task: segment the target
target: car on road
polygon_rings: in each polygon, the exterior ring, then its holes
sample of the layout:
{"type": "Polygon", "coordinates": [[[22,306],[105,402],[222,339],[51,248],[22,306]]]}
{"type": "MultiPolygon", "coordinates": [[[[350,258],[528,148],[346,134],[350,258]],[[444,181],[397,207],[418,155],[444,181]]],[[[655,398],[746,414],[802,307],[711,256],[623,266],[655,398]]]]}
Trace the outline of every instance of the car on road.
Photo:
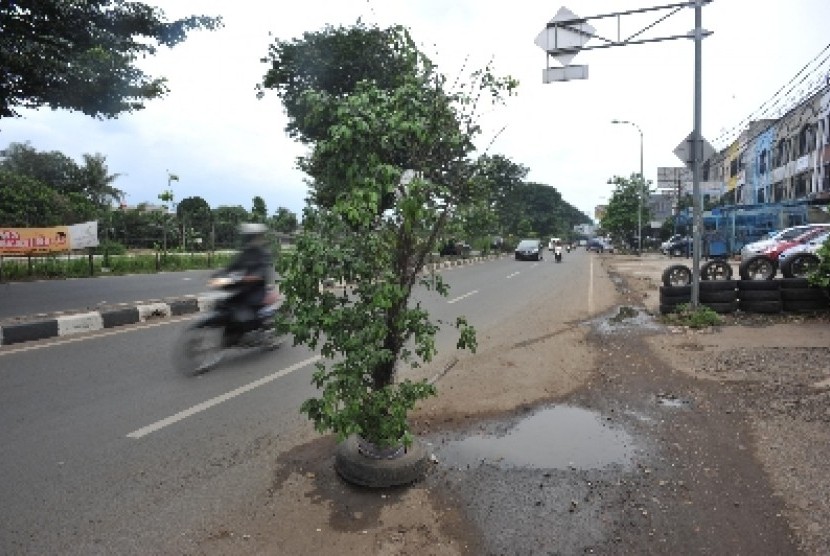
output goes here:
{"type": "Polygon", "coordinates": [[[535,260],[537,261],[542,260],[543,245],[540,239],[524,239],[520,241],[515,250],[515,260],[535,260]]]}
{"type": "Polygon", "coordinates": [[[613,244],[608,240],[604,238],[593,238],[588,241],[586,247],[586,251],[594,251],[599,253],[606,252],[613,252],[614,250],[613,244]]]}

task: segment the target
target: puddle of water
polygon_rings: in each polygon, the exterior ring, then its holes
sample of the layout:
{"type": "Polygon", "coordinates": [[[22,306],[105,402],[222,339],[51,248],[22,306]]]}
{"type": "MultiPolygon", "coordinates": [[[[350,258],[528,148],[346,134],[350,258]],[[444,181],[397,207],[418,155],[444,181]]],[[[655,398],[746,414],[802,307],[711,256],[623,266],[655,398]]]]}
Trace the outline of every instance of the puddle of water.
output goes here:
{"type": "Polygon", "coordinates": [[[587,322],[586,324],[602,335],[607,335],[622,331],[635,330],[659,330],[663,327],[654,318],[642,309],[622,306],[615,309],[609,313],[587,322]]]}
{"type": "Polygon", "coordinates": [[[545,469],[594,469],[617,465],[625,466],[632,463],[635,451],[633,438],[624,430],[610,427],[598,413],[570,406],[556,406],[538,412],[522,420],[503,434],[483,434],[445,443],[438,451],[438,458],[451,467],[474,467],[486,463],[502,467],[525,467],[545,469]]]}

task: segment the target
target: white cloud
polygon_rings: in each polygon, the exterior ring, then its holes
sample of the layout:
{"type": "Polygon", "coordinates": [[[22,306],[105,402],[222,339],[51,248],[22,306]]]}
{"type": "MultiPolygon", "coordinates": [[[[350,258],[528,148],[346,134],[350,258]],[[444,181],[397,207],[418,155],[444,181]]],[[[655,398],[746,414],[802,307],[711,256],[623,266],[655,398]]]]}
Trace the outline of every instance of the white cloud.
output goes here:
{"type": "MultiPolygon", "coordinates": [[[[672,150],[693,128],[694,46],[688,39],[581,52],[572,63],[589,65],[589,80],[545,85],[541,80],[547,57],[533,42],[560,5],[532,0],[499,1],[487,0],[307,0],[288,9],[275,2],[199,0],[156,1],[171,19],[194,14],[222,15],[226,27],[213,32],[194,32],[184,43],[143,63],[150,73],[167,76],[172,92],[164,99],[151,102],[145,110],[110,121],[97,121],[78,114],[45,110],[25,112],[25,118],[0,122],[0,146],[28,140],[38,150],[58,150],[78,160],[85,152],[105,154],[111,172],[123,174],[115,186],[127,191],[129,204],[153,200],[167,185],[167,170],[177,173],[181,180],[173,184],[177,199],[199,194],[212,205],[237,204],[250,208],[252,197],[262,195],[271,212],[281,205],[300,213],[306,193],[305,176],[293,167],[303,148],[284,134],[286,119],[276,94],[257,100],[254,89],[267,67],[260,62],[273,38],[290,39],[330,25],[349,25],[359,19],[383,25],[398,23],[410,28],[415,38],[449,78],[461,75],[463,66],[480,67],[492,59],[497,72],[520,79],[519,96],[483,116],[482,148],[492,141],[491,153],[507,156],[530,169],[529,180],[556,186],[566,200],[587,214],[611,191],[605,182],[614,175],[627,175],[639,170],[639,136],[635,128],[610,124],[612,118],[635,121],[643,131],[645,177],[656,182],[657,167],[680,165],[672,150]]],[[[830,21],[830,1],[798,0],[784,4],[770,0],[716,0],[703,8],[703,26],[715,34],[703,40],[703,135],[712,141],[744,119],[775,93],[828,43],[824,22],[830,21]]],[[[567,7],[583,17],[648,7],[644,0],[583,0],[567,7]]],[[[687,7],[642,36],[653,37],[688,33],[694,26],[694,11],[687,7]]],[[[667,12],[619,18],[621,37],[632,35],[667,12]]],[[[617,35],[617,19],[591,21],[598,34],[614,40],[617,35]]]]}

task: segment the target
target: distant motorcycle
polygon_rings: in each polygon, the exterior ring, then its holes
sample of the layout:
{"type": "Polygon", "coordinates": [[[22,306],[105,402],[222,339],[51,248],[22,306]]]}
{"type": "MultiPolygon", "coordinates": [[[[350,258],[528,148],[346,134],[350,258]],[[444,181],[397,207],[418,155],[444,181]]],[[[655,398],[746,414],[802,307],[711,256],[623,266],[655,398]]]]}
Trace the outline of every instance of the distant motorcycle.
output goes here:
{"type": "Polygon", "coordinates": [[[555,262],[559,263],[562,262],[562,247],[558,245],[554,247],[554,258],[555,262]]]}
{"type": "Polygon", "coordinates": [[[267,350],[275,349],[281,345],[283,339],[274,327],[275,316],[281,305],[281,297],[274,288],[269,289],[264,304],[258,309],[244,307],[230,301],[234,293],[239,291],[243,286],[241,274],[231,274],[212,279],[207,285],[218,293],[211,296],[214,304],[212,310],[188,326],[178,340],[174,350],[174,361],[179,370],[185,374],[194,375],[204,372],[218,364],[227,350],[238,348],[253,348],[267,350]]]}

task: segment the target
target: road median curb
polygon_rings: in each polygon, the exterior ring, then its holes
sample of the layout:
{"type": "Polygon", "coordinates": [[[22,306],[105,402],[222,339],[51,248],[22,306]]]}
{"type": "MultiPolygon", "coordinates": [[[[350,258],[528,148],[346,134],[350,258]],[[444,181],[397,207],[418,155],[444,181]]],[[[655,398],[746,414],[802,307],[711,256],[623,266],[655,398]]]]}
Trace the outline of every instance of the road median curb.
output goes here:
{"type": "Polygon", "coordinates": [[[3,346],[77,334],[176,316],[209,310],[212,304],[193,295],[183,298],[163,301],[141,302],[130,305],[69,314],[58,314],[32,318],[19,322],[0,323],[0,346],[3,346]]]}

